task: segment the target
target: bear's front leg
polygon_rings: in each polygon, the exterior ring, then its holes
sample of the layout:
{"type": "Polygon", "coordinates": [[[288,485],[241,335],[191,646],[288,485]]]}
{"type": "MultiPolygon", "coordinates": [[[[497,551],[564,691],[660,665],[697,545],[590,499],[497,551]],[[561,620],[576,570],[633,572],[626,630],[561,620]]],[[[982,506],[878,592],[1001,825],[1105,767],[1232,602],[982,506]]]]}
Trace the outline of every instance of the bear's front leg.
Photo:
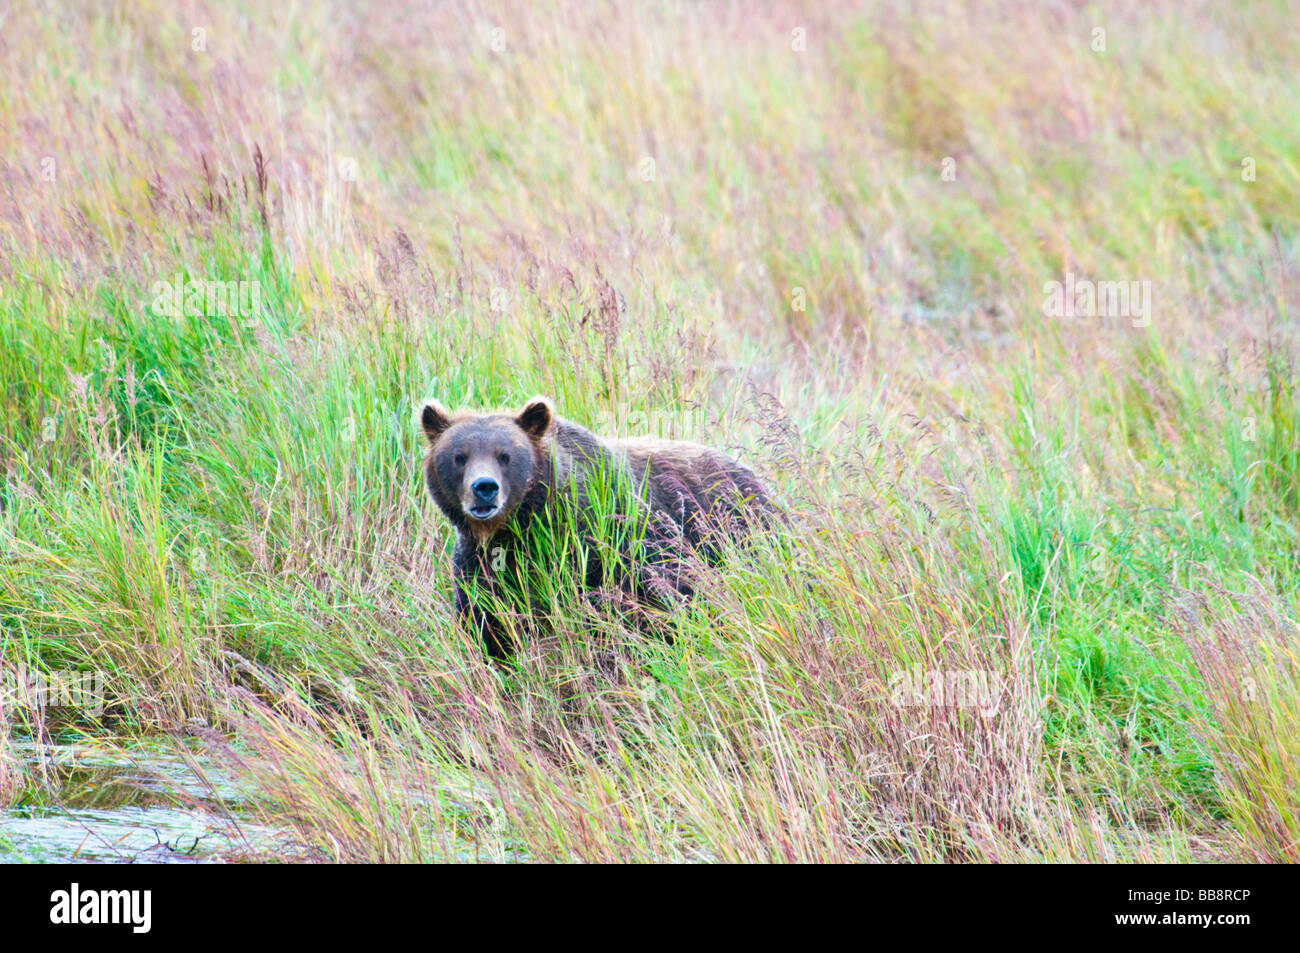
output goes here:
{"type": "Polygon", "coordinates": [[[455,604],[458,622],[481,642],[488,657],[495,662],[503,662],[512,658],[515,652],[515,647],[501,622],[493,615],[474,605],[465,588],[458,579],[455,591],[455,604]]]}
{"type": "Polygon", "coordinates": [[[455,583],[455,608],[458,622],[481,642],[488,657],[495,662],[505,662],[514,655],[515,645],[506,632],[505,627],[494,615],[475,605],[470,593],[472,588],[484,586],[484,568],[481,554],[471,538],[463,535],[458,541],[453,559],[455,583]]]}

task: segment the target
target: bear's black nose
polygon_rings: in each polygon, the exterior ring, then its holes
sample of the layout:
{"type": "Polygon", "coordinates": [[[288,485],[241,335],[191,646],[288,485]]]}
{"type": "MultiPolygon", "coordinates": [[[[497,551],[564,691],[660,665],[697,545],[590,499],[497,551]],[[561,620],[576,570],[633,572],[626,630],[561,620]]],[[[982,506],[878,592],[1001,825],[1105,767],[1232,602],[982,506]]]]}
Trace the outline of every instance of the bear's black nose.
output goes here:
{"type": "Polygon", "coordinates": [[[492,479],[483,477],[473,481],[471,488],[476,498],[484,503],[491,503],[495,502],[499,489],[498,483],[492,479]]]}

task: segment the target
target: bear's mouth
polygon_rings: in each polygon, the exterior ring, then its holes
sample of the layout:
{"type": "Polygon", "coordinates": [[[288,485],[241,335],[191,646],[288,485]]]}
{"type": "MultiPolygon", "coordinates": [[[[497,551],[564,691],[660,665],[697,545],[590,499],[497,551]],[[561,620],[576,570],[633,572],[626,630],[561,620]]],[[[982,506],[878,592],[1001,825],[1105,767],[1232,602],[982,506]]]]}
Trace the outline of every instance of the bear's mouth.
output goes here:
{"type": "Polygon", "coordinates": [[[469,515],[478,520],[485,520],[489,519],[499,511],[500,507],[498,504],[488,504],[478,503],[469,508],[469,515]]]}

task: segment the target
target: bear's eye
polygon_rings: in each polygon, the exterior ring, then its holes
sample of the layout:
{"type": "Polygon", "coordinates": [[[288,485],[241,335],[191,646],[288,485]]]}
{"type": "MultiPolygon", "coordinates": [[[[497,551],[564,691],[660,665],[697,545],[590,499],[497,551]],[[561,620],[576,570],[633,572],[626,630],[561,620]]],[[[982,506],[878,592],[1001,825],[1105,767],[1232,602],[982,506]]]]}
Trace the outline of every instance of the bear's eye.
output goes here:
{"type": "Polygon", "coordinates": [[[509,464],[510,458],[508,453],[501,452],[498,457],[500,463],[504,466],[509,464]]]}
{"type": "Polygon", "coordinates": [[[467,460],[467,456],[463,453],[457,453],[454,457],[454,463],[458,466],[464,466],[467,460]]]}

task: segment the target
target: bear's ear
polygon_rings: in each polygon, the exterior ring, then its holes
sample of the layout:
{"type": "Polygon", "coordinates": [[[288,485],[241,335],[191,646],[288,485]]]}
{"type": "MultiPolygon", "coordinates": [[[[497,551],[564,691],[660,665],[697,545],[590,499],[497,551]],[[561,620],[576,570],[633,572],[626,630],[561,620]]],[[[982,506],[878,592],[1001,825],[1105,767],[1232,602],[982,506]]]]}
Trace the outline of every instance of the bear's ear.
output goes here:
{"type": "Polygon", "coordinates": [[[427,438],[431,444],[435,443],[451,423],[449,411],[440,403],[435,400],[429,402],[424,406],[421,417],[422,426],[427,438]]]}
{"type": "Polygon", "coordinates": [[[535,397],[527,403],[516,419],[518,426],[533,437],[541,437],[549,430],[554,420],[554,413],[551,403],[545,397],[535,397]]]}

